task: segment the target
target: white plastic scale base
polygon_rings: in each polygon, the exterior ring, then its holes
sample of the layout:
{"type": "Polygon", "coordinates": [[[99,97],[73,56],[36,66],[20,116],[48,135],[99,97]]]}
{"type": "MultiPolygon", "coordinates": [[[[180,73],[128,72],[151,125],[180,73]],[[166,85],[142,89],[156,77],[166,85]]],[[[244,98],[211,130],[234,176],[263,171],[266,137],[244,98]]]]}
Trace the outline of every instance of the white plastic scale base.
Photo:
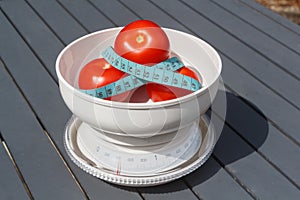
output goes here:
{"type": "Polygon", "coordinates": [[[212,152],[216,138],[213,126],[204,115],[199,123],[195,123],[188,127],[174,133],[165,134],[154,136],[150,138],[134,138],[129,136],[108,134],[92,128],[73,116],[66,125],[65,134],[65,147],[73,162],[85,171],[103,180],[116,184],[128,186],[151,186],[166,183],[172,181],[190,173],[202,165],[209,157],[212,152]]]}

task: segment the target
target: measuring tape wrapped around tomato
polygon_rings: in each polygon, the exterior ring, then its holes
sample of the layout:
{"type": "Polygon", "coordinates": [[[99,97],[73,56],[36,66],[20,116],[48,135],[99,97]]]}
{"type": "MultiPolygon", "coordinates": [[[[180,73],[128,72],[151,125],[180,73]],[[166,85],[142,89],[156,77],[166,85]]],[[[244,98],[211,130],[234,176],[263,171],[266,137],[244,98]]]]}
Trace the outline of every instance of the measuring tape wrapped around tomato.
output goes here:
{"type": "Polygon", "coordinates": [[[84,66],[79,75],[79,88],[85,93],[100,98],[116,101],[130,101],[130,97],[135,96],[134,89],[139,88],[139,90],[146,90],[146,92],[138,94],[149,95],[146,99],[150,99],[154,102],[168,100],[180,97],[196,91],[202,87],[198,77],[195,72],[188,68],[176,57],[170,57],[170,44],[167,35],[158,25],[151,21],[147,20],[138,20],[127,25],[119,32],[115,40],[114,48],[108,47],[102,54],[103,58],[96,59],[84,66]]]}

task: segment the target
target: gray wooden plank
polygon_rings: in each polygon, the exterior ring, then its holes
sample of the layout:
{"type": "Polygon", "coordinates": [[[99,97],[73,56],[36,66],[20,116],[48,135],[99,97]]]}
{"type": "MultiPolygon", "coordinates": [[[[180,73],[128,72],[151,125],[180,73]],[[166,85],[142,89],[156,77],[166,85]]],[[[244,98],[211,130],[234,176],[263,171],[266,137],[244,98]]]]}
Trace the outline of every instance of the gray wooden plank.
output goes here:
{"type": "Polygon", "coordinates": [[[211,157],[203,166],[194,172],[190,174],[185,177],[186,182],[191,186],[193,190],[200,198],[200,199],[211,200],[221,199],[224,200],[241,199],[245,200],[249,199],[253,199],[249,194],[238,185],[236,181],[233,181],[232,177],[225,171],[215,159],[211,157]]]}
{"type": "Polygon", "coordinates": [[[26,1],[32,6],[35,10],[44,20],[54,31],[62,41],[66,44],[70,43],[71,42],[79,37],[84,35],[86,32],[83,27],[80,26],[56,1],[47,1],[31,0],[26,1]]]}
{"type": "MultiPolygon", "coordinates": [[[[243,45],[236,45],[240,42],[236,40],[232,41],[229,37],[228,43],[221,45],[218,44],[218,48],[227,55],[239,63],[243,68],[276,92],[299,109],[300,107],[299,103],[300,99],[300,95],[296,91],[300,91],[300,84],[299,80],[287,74],[282,70],[276,67],[276,65],[267,60],[243,45]],[[270,76],[270,72],[272,72],[272,76],[270,76]],[[248,56],[242,56],[244,55],[250,55],[248,56]],[[277,81],[282,80],[284,81],[277,81]]],[[[297,60],[300,59],[300,56],[289,50],[283,46],[257,30],[238,19],[229,13],[226,13],[223,9],[212,3],[207,1],[203,2],[191,0],[186,1],[186,3],[204,14],[207,18],[211,18],[215,23],[220,24],[222,28],[226,29],[239,37],[254,48],[260,49],[261,52],[269,54],[275,58],[282,59],[287,67],[294,65],[299,69],[297,60]]],[[[222,32],[223,36],[219,40],[223,39],[227,40],[227,38],[222,32]]],[[[219,30],[219,35],[221,34],[222,30],[219,30]]]]}
{"type": "Polygon", "coordinates": [[[9,18],[20,32],[30,46],[31,46],[35,53],[42,61],[45,65],[47,69],[56,80],[55,66],[54,68],[55,61],[57,54],[64,46],[52,32],[50,32],[45,24],[41,23],[39,18],[25,2],[26,1],[1,1],[0,4],[4,12],[9,18]]]}
{"type": "Polygon", "coordinates": [[[180,179],[170,183],[162,185],[151,187],[149,187],[139,188],[139,190],[142,194],[145,199],[150,200],[155,200],[176,199],[180,200],[181,199],[185,199],[194,200],[198,199],[186,186],[186,184],[180,179]]]}
{"type": "MultiPolygon", "coordinates": [[[[300,164],[300,159],[299,154],[300,150],[299,146],[289,140],[286,136],[282,135],[278,129],[274,127],[272,123],[268,122],[266,118],[261,114],[260,114],[252,108],[256,106],[246,100],[242,100],[231,93],[227,93],[227,105],[226,122],[236,131],[255,149],[265,158],[274,165],[284,174],[299,187],[300,185],[300,176],[299,172],[300,164]],[[249,103],[251,106],[250,108],[249,103]]],[[[258,108],[255,109],[259,110],[258,108]]]]}
{"type": "Polygon", "coordinates": [[[64,8],[70,12],[81,24],[91,32],[100,30],[106,28],[114,27],[114,24],[110,21],[94,7],[88,2],[84,0],[79,0],[75,1],[69,0],[59,0],[59,1],[64,8]]]}
{"type": "Polygon", "coordinates": [[[26,192],[21,180],[20,180],[8,155],[2,144],[0,144],[0,194],[0,198],[3,199],[15,200],[26,199],[30,199],[26,192]]]}
{"type": "Polygon", "coordinates": [[[276,166],[297,185],[300,186],[299,176],[300,159],[298,155],[299,155],[299,147],[297,146],[293,143],[285,138],[285,137],[278,133],[278,129],[274,128],[273,126],[269,126],[269,134],[267,139],[266,140],[264,145],[260,147],[259,151],[263,153],[263,155],[269,159],[276,166]]]}
{"type": "MultiPolygon", "coordinates": [[[[138,19],[148,19],[153,21],[162,27],[169,28],[171,28],[183,31],[188,32],[188,31],[185,27],[173,20],[170,20],[166,13],[156,8],[154,5],[147,1],[143,0],[139,1],[135,0],[119,0],[122,4],[125,7],[122,9],[131,10],[140,18],[138,19]]],[[[127,24],[131,22],[132,21],[128,21],[127,24]]],[[[118,20],[117,23],[119,23],[118,20]]]]}
{"type": "Polygon", "coordinates": [[[226,1],[214,0],[214,2],[221,6],[229,11],[237,17],[241,19],[255,27],[269,36],[275,39],[282,44],[285,45],[296,52],[300,53],[300,47],[298,43],[294,41],[296,41],[300,40],[300,35],[287,29],[269,18],[264,15],[256,10],[251,8],[243,3],[239,1],[232,1],[234,0],[226,1]]]}
{"type": "Polygon", "coordinates": [[[300,112],[289,104],[284,100],[262,85],[243,71],[235,64],[231,61],[224,57],[222,57],[224,66],[222,76],[225,82],[228,86],[247,100],[258,107],[265,116],[274,123],[277,128],[280,128],[281,132],[288,136],[293,138],[292,140],[298,144],[299,144],[300,138],[298,132],[300,126],[298,120],[300,116],[300,112]],[[234,77],[240,77],[238,78],[232,78],[234,77]]]}
{"type": "MultiPolygon", "coordinates": [[[[295,140],[300,145],[300,136],[298,132],[300,125],[298,122],[300,115],[299,110],[286,101],[286,100],[279,96],[272,90],[264,85],[258,80],[249,75],[246,71],[241,68],[241,65],[251,64],[248,63],[258,62],[259,67],[263,62],[255,52],[251,52],[247,47],[242,49],[238,49],[229,55],[239,54],[233,58],[234,62],[225,57],[223,53],[219,51],[222,57],[223,63],[223,67],[222,76],[226,84],[236,92],[247,99],[249,101],[255,104],[264,113],[267,118],[273,122],[283,130],[285,134],[295,139],[295,140]],[[238,61],[243,64],[239,65],[236,64],[237,59],[238,61]],[[250,60],[249,57],[253,56],[250,60]]],[[[199,14],[177,1],[173,1],[167,0],[163,2],[155,0],[156,3],[163,9],[175,18],[181,23],[186,25],[194,34],[210,43],[218,49],[231,47],[231,45],[242,46],[237,40],[233,40],[226,36],[226,33],[200,16],[199,14]],[[181,15],[180,13],[185,13],[185,15],[181,15]]],[[[270,77],[273,73],[271,69],[266,76],[270,77]]],[[[268,61],[262,69],[271,64],[268,61]]]]}
{"type": "Polygon", "coordinates": [[[118,26],[124,26],[128,24],[128,23],[136,20],[139,19],[136,15],[135,15],[129,10],[124,8],[124,7],[121,3],[116,0],[107,1],[91,0],[92,3],[103,13],[107,16],[115,23],[117,23],[118,26]],[[117,15],[115,14],[112,13],[117,13],[117,15]]]}
{"type": "Polygon", "coordinates": [[[300,26],[295,23],[282,16],[271,10],[265,7],[254,1],[250,0],[238,0],[249,6],[249,8],[255,9],[256,10],[273,20],[277,23],[286,28],[294,32],[295,33],[300,35],[300,26]]]}
{"type": "Polygon", "coordinates": [[[265,57],[274,62],[278,65],[283,69],[300,79],[300,72],[299,65],[297,61],[300,55],[292,51],[279,43],[263,33],[249,25],[227,11],[213,3],[207,0],[198,1],[192,0],[184,1],[202,15],[206,18],[210,20],[231,35],[237,38],[251,48],[257,51],[265,57]]]}
{"type": "MultiPolygon", "coordinates": [[[[63,133],[65,124],[71,115],[61,98],[58,87],[54,80],[50,78],[49,74],[45,70],[42,65],[22,39],[5,18],[1,14],[1,26],[7,33],[1,36],[0,49],[0,54],[2,58],[6,63],[17,83],[30,103],[32,107],[50,135],[64,157],[90,199],[95,199],[100,196],[107,199],[114,199],[122,197],[122,199],[141,199],[137,193],[126,189],[113,186],[102,181],[87,174],[76,166],[72,162],[67,155],[64,149],[63,142],[63,133]]],[[[61,187],[62,190],[67,187],[61,187]]]]}
{"type": "Polygon", "coordinates": [[[140,16],[144,19],[150,19],[154,21],[155,22],[159,23],[159,25],[163,27],[177,29],[175,30],[187,31],[186,28],[177,22],[173,20],[169,20],[169,17],[166,17],[166,14],[162,11],[156,8],[154,5],[147,1],[141,0],[143,1],[127,0],[121,0],[122,3],[128,8],[133,10],[140,16]]]}
{"type": "MultiPolygon", "coordinates": [[[[29,106],[26,102],[6,70],[2,64],[0,66],[0,81],[1,79],[0,90],[1,95],[0,102],[0,122],[1,132],[5,141],[25,180],[30,190],[33,197],[37,199],[84,199],[84,195],[80,190],[68,170],[59,156],[32,112],[29,106]]],[[[5,27],[2,14],[0,14],[0,26],[5,27]]],[[[0,38],[1,48],[3,43],[7,43],[2,34],[0,38]]],[[[33,76],[30,81],[35,81],[33,76]]],[[[2,57],[2,51],[0,54],[2,57]]]]}
{"type": "Polygon", "coordinates": [[[225,124],[222,134],[222,138],[217,144],[214,153],[221,162],[225,164],[225,167],[239,179],[257,199],[292,199],[298,199],[300,195],[300,190],[289,182],[283,175],[276,170],[262,157],[256,152],[253,152],[252,148],[243,140],[237,135],[227,126],[225,124]]]}

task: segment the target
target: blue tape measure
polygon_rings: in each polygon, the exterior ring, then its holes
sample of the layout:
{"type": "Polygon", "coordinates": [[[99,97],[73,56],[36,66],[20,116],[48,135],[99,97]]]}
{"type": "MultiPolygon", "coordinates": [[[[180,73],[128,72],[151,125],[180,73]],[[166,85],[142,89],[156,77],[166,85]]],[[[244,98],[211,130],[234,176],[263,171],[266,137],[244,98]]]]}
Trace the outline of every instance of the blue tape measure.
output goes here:
{"type": "Polygon", "coordinates": [[[107,98],[139,87],[149,82],[153,82],[157,83],[176,87],[192,91],[197,91],[202,87],[201,83],[197,80],[188,76],[174,72],[185,65],[177,58],[173,57],[165,61],[152,66],[151,67],[138,64],[128,60],[122,57],[115,53],[112,47],[109,47],[101,53],[105,60],[114,67],[128,74],[129,75],[121,79],[110,84],[106,85],[102,87],[89,90],[80,90],[83,92],[92,96],[100,98],[107,98]]]}

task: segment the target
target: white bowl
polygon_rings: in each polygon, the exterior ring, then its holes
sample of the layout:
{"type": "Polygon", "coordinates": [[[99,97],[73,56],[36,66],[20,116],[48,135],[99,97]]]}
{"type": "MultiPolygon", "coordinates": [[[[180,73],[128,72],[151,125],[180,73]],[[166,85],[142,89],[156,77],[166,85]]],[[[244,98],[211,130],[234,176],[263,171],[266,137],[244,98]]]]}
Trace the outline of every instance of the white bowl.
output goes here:
{"type": "Polygon", "coordinates": [[[114,40],[116,36],[122,27],[103,30],[82,37],[76,40],[63,49],[59,55],[56,62],[56,70],[59,81],[60,92],[68,108],[81,120],[96,129],[109,133],[139,137],[148,137],[157,134],[168,133],[183,128],[200,119],[200,115],[204,114],[210,106],[217,93],[222,64],[221,60],[217,52],[208,44],[204,41],[189,34],[175,30],[163,28],[170,41],[172,51],[176,53],[183,61],[188,66],[192,66],[201,76],[203,80],[203,87],[199,90],[190,94],[176,99],[159,102],[133,103],[109,101],[87,95],[76,89],[78,73],[84,64],[91,60],[99,57],[101,52],[109,46],[113,46],[114,40]]]}

